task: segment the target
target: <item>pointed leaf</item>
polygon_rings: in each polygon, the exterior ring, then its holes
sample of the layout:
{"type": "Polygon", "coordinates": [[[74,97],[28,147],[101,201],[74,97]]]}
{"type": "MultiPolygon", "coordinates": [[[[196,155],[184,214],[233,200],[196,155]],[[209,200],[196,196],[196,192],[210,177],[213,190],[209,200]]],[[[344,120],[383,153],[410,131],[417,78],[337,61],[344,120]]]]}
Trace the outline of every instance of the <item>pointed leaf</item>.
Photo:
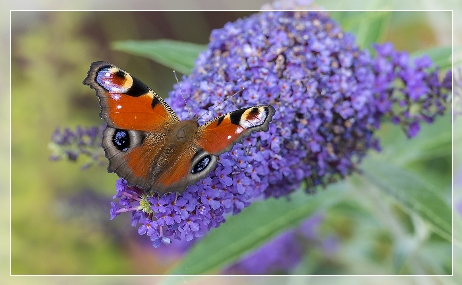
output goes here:
{"type": "Polygon", "coordinates": [[[435,233],[450,241],[452,234],[452,213],[451,206],[443,198],[433,186],[426,183],[420,177],[404,168],[392,164],[380,159],[375,160],[370,158],[364,160],[361,167],[365,176],[370,180],[385,193],[391,197],[405,209],[410,213],[415,213],[425,221],[435,233]]]}
{"type": "Polygon", "coordinates": [[[381,39],[385,32],[391,17],[391,12],[387,11],[360,11],[356,12],[350,11],[344,11],[340,12],[331,12],[331,17],[338,21],[343,30],[350,32],[355,35],[357,44],[362,48],[370,48],[372,43],[380,42],[381,39]]]}
{"type": "Polygon", "coordinates": [[[185,42],[169,40],[155,40],[151,41],[118,41],[113,43],[112,46],[115,50],[124,51],[131,54],[143,56],[153,60],[166,66],[185,74],[189,74],[194,67],[194,63],[200,52],[206,49],[206,45],[201,45],[185,42]]]}

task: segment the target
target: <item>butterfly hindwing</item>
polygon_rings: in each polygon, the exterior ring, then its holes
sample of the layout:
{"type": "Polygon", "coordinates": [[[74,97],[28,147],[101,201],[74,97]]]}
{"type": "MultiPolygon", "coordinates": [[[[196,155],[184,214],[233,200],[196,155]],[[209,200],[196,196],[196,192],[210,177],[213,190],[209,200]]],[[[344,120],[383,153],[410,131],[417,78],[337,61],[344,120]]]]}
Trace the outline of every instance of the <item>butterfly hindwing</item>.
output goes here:
{"type": "Polygon", "coordinates": [[[199,135],[198,142],[199,146],[210,154],[217,155],[231,149],[234,144],[244,137],[255,131],[263,130],[268,131],[268,125],[272,118],[275,112],[274,108],[269,105],[266,106],[258,106],[240,109],[221,116],[207,123],[199,128],[199,135]]]}
{"type": "Polygon", "coordinates": [[[92,64],[84,83],[97,91],[97,95],[100,100],[101,112],[101,116],[110,127],[129,130],[133,130],[152,131],[161,126],[167,123],[179,122],[179,119],[170,107],[164,100],[142,82],[128,73],[117,67],[106,62],[99,61],[92,64]]]}
{"type": "Polygon", "coordinates": [[[149,171],[154,157],[158,151],[146,151],[146,138],[148,133],[141,131],[125,130],[113,128],[108,126],[103,133],[103,140],[102,144],[106,155],[109,161],[108,172],[115,172],[121,177],[128,181],[130,185],[136,185],[142,188],[150,187],[149,176],[149,171]]]}
{"type": "Polygon", "coordinates": [[[193,135],[184,136],[185,133],[196,134],[198,126],[196,121],[186,120],[173,125],[173,127],[155,132],[149,132],[119,129],[107,127],[103,135],[103,147],[109,162],[108,172],[115,172],[121,177],[128,181],[129,185],[135,185],[149,192],[153,190],[162,194],[169,192],[183,192],[187,186],[206,176],[216,164],[216,157],[198,148],[193,139],[193,135]]]}
{"type": "Polygon", "coordinates": [[[180,154],[178,158],[180,160],[174,162],[168,166],[168,170],[163,172],[157,177],[154,188],[156,189],[160,189],[165,192],[183,192],[186,187],[207,176],[210,171],[215,167],[217,161],[216,157],[205,152],[205,151],[194,148],[190,152],[186,147],[180,154]]]}

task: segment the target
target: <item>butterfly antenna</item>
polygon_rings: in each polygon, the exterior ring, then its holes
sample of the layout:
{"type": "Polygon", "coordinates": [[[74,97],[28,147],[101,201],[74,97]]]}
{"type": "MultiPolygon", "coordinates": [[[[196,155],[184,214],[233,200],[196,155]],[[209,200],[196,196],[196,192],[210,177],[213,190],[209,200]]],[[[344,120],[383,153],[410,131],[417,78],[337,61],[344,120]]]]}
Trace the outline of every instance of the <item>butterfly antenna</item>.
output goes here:
{"type": "MultiPolygon", "coordinates": [[[[233,94],[229,96],[232,97],[241,92],[246,88],[242,87],[243,88],[233,94]]],[[[223,102],[218,102],[214,107],[214,109],[221,105],[222,103],[223,102]]],[[[199,119],[208,112],[209,112],[211,111],[208,111],[204,112],[201,116],[200,114],[199,119]]]]}
{"type": "Polygon", "coordinates": [[[192,114],[190,107],[187,104],[186,99],[182,91],[181,84],[178,79],[176,73],[176,72],[177,71],[173,70],[174,75],[177,82],[180,88],[180,93],[184,101],[185,105],[185,107],[188,111],[189,117],[191,118],[193,117],[192,114]]]}
{"type": "MultiPolygon", "coordinates": [[[[231,95],[230,95],[228,99],[231,98],[244,90],[244,88],[243,86],[240,90],[231,95]]],[[[217,102],[219,103],[215,106],[217,107],[221,105],[221,102],[217,102]]]]}

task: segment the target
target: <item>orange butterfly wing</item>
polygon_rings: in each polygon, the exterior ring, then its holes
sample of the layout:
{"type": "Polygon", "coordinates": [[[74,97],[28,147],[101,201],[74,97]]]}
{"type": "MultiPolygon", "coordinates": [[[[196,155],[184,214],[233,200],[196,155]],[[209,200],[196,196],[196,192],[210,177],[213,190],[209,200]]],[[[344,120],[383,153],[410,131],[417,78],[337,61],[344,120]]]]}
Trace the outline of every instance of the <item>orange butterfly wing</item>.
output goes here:
{"type": "Polygon", "coordinates": [[[240,109],[221,116],[207,123],[199,128],[199,132],[198,145],[210,154],[217,155],[230,150],[234,144],[244,137],[249,135],[253,132],[261,130],[267,131],[269,122],[271,121],[275,111],[273,107],[269,105],[265,106],[258,106],[240,109]]]}
{"type": "Polygon", "coordinates": [[[126,72],[115,66],[106,62],[99,61],[92,64],[84,83],[97,91],[97,95],[100,101],[101,111],[100,115],[110,127],[133,130],[152,131],[169,122],[171,123],[180,121],[168,104],[152,90],[139,80],[126,72]]]}

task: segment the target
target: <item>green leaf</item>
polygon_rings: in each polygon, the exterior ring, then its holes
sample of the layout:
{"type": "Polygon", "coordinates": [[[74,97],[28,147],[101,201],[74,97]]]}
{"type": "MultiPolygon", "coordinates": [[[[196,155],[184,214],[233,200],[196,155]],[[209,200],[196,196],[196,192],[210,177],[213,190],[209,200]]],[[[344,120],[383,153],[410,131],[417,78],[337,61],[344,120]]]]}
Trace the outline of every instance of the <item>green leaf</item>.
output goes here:
{"type": "MultiPolygon", "coordinates": [[[[419,57],[423,55],[428,55],[432,60],[434,64],[434,65],[439,66],[442,70],[446,70],[452,68],[452,47],[450,46],[446,46],[444,47],[437,47],[429,49],[420,50],[412,53],[411,56],[413,59],[419,57]]],[[[458,51],[462,50],[462,48],[460,47],[456,47],[454,51],[455,54],[458,51]]]]}
{"type": "Polygon", "coordinates": [[[442,237],[450,241],[452,234],[452,213],[451,206],[443,198],[433,186],[423,181],[420,177],[404,168],[390,164],[386,161],[381,159],[370,159],[370,157],[363,161],[361,168],[365,176],[370,180],[381,190],[402,206],[409,214],[415,213],[426,222],[433,231],[442,237]]]}
{"type": "Polygon", "coordinates": [[[113,49],[126,52],[134,55],[138,55],[146,57],[173,69],[185,74],[189,74],[194,67],[194,63],[200,52],[206,49],[206,45],[201,45],[185,42],[161,39],[163,40],[141,41],[121,41],[113,42],[112,47],[113,49]]]}
{"type": "Polygon", "coordinates": [[[379,42],[384,35],[391,17],[391,13],[388,11],[367,11],[361,12],[346,11],[342,12],[331,12],[331,17],[338,21],[343,30],[353,33],[356,37],[356,43],[362,48],[370,48],[372,43],[379,42]]]}
{"type": "MultiPolygon", "coordinates": [[[[204,238],[194,245],[183,259],[169,274],[192,275],[210,273],[236,261],[246,253],[262,244],[279,233],[298,225],[305,219],[318,211],[324,210],[341,200],[344,195],[346,183],[339,183],[330,186],[314,195],[307,195],[303,190],[299,190],[291,196],[289,201],[282,198],[256,202],[237,215],[229,217],[226,222],[218,228],[211,230],[204,238]]],[[[163,280],[168,283],[173,280],[163,280]]]]}

